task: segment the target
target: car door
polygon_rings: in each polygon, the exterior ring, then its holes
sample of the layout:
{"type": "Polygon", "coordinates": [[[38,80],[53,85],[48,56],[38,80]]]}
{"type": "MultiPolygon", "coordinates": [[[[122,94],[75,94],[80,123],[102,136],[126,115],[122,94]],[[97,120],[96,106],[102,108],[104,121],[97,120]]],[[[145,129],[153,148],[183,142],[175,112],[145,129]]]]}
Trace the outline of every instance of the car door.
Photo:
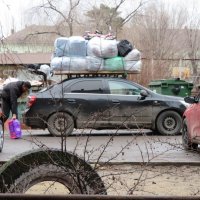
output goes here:
{"type": "Polygon", "coordinates": [[[108,106],[108,95],[104,93],[104,90],[103,81],[99,79],[97,80],[91,79],[81,80],[79,79],[74,82],[68,89],[65,89],[65,98],[67,102],[68,106],[69,104],[71,108],[73,108],[71,112],[76,116],[76,121],[78,129],[79,128],[87,128],[85,127],[91,128],[89,127],[95,128],[107,126],[109,122],[108,123],[108,118],[110,114],[109,111],[108,106]]]}
{"type": "Polygon", "coordinates": [[[145,98],[142,98],[140,94],[141,90],[144,89],[136,85],[132,84],[127,81],[119,80],[108,80],[107,82],[110,95],[108,96],[111,113],[110,122],[113,126],[120,125],[125,125],[125,126],[129,125],[129,127],[135,126],[143,124],[150,125],[152,122],[152,110],[151,99],[150,95],[145,98]]]}
{"type": "Polygon", "coordinates": [[[192,106],[191,104],[191,107],[187,117],[189,129],[190,129],[191,137],[196,140],[199,140],[200,142],[200,119],[199,121],[200,117],[200,100],[198,96],[196,100],[199,102],[193,104],[192,106]]]}

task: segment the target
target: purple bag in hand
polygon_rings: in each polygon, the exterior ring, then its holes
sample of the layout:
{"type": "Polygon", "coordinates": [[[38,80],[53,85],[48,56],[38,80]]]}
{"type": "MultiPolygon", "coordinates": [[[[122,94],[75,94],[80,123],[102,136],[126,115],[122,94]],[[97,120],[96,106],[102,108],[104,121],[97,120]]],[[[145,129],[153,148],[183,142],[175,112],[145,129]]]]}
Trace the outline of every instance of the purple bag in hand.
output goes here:
{"type": "Polygon", "coordinates": [[[17,139],[22,137],[21,125],[20,124],[19,120],[15,119],[16,120],[11,120],[8,122],[10,137],[12,139],[17,139]]]}

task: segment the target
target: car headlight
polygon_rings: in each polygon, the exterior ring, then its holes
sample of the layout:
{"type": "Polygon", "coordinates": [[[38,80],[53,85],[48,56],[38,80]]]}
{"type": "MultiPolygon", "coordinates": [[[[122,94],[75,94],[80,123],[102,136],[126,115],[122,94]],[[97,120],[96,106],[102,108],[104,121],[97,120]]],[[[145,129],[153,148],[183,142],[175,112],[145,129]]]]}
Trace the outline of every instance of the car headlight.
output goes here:
{"type": "Polygon", "coordinates": [[[180,104],[181,102],[187,109],[191,104],[188,103],[183,100],[180,100],[180,104]]]}

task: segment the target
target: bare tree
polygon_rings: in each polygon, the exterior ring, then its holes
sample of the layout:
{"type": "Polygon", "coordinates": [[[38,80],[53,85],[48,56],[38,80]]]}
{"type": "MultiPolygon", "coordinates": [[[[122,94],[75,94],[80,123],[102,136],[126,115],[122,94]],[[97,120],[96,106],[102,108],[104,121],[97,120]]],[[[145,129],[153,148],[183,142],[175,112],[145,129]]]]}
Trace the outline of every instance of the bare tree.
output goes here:
{"type": "MultiPolygon", "coordinates": [[[[78,24],[79,24],[77,14],[77,10],[81,1],[82,0],[75,0],[77,1],[69,0],[62,2],[55,0],[44,0],[41,4],[33,8],[33,12],[34,12],[40,15],[44,15],[44,12],[48,18],[49,23],[53,24],[53,25],[57,26],[57,33],[58,35],[62,35],[63,29],[65,29],[69,30],[68,32],[69,36],[72,36],[74,33],[74,26],[78,24]]],[[[33,14],[32,12],[31,16],[33,14]]]]}
{"type": "Polygon", "coordinates": [[[138,49],[142,51],[144,62],[143,68],[141,76],[149,78],[141,80],[141,84],[147,85],[151,79],[161,79],[166,78],[171,76],[171,68],[173,65],[177,65],[178,61],[174,63],[170,61],[179,57],[179,55],[181,48],[179,42],[181,30],[185,23],[185,13],[183,9],[181,9],[175,12],[173,9],[169,8],[164,4],[156,4],[152,3],[145,8],[143,13],[132,21],[132,25],[128,27],[126,33],[124,29],[124,34],[129,38],[133,40],[133,43],[135,43],[138,49]],[[148,76],[144,75],[148,73],[148,76]]]}
{"type": "Polygon", "coordinates": [[[113,32],[117,35],[124,25],[128,23],[134,16],[138,15],[138,14],[143,7],[148,1],[142,0],[138,3],[130,2],[127,0],[122,0],[118,1],[115,1],[111,3],[106,2],[105,4],[101,3],[99,7],[95,6],[85,14],[91,19],[92,24],[95,28],[100,30],[106,33],[107,32],[111,31],[111,27],[113,32]],[[125,12],[124,11],[122,16],[122,9],[129,4],[133,5],[133,9],[132,7],[131,10],[129,6],[129,11],[125,12]]]}
{"type": "Polygon", "coordinates": [[[191,15],[188,11],[187,14],[187,22],[184,31],[184,36],[185,42],[183,41],[185,45],[185,49],[184,56],[189,58],[191,62],[193,82],[195,85],[200,83],[200,73],[198,69],[199,62],[200,56],[199,58],[200,42],[200,20],[198,10],[194,7],[191,15]]]}

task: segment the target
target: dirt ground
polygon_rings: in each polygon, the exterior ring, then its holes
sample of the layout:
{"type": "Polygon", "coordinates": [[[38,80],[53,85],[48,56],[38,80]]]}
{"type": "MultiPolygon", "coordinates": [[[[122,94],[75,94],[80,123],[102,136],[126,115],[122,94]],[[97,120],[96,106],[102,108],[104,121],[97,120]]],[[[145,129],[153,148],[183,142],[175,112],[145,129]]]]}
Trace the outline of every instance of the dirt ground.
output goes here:
{"type": "MultiPolygon", "coordinates": [[[[127,195],[131,194],[136,195],[145,195],[150,196],[148,195],[171,196],[200,196],[200,181],[199,176],[200,170],[200,166],[191,166],[187,165],[183,166],[147,166],[131,165],[123,166],[123,170],[120,176],[115,176],[114,180],[112,187],[108,188],[108,193],[114,195],[127,195]]],[[[106,171],[103,171],[103,174],[116,173],[119,171],[121,166],[113,166],[109,168],[111,169],[106,169],[106,171]]],[[[108,179],[104,181],[107,183],[111,183],[113,181],[108,179]]]]}
{"type": "MultiPolygon", "coordinates": [[[[105,167],[101,167],[98,172],[102,177],[107,188],[108,195],[130,195],[147,196],[151,195],[166,196],[200,196],[200,166],[192,166],[188,165],[180,166],[175,166],[171,165],[167,166],[152,166],[130,165],[114,165],[105,167]]],[[[48,183],[42,183],[39,185],[37,185],[31,188],[27,193],[36,194],[66,194],[69,192],[63,186],[57,183],[56,184],[48,183]]]]}

